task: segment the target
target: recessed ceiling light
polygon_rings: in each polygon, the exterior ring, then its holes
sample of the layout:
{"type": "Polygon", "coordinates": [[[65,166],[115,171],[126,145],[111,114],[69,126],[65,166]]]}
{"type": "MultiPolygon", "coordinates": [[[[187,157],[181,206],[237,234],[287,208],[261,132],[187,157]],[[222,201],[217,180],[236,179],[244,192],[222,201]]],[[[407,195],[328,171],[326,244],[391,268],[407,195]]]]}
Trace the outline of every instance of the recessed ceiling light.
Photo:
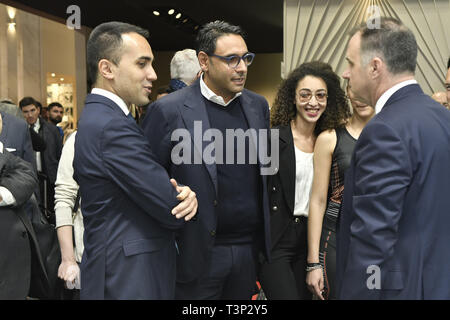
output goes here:
{"type": "Polygon", "coordinates": [[[184,23],[185,23],[189,20],[187,18],[182,21],[184,23]]]}
{"type": "Polygon", "coordinates": [[[60,78],[60,81],[64,81],[64,78],[60,78]]]}
{"type": "Polygon", "coordinates": [[[174,9],[170,9],[168,12],[169,16],[170,15],[174,14],[175,10],[174,9]]]}
{"type": "Polygon", "coordinates": [[[51,76],[54,77],[57,75],[55,73],[51,73],[51,76]]]}
{"type": "Polygon", "coordinates": [[[156,16],[159,16],[161,14],[159,12],[155,10],[154,12],[153,10],[153,14],[156,16]]]}
{"type": "Polygon", "coordinates": [[[179,19],[182,15],[183,14],[179,13],[174,17],[177,19],[179,19]]]}

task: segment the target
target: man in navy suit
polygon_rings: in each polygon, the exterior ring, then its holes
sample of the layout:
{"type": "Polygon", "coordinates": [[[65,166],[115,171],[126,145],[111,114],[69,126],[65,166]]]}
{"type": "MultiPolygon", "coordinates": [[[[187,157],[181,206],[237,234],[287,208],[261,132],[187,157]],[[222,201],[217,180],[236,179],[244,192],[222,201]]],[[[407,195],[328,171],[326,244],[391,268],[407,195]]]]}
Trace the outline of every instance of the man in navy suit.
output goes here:
{"type": "Polygon", "coordinates": [[[31,140],[30,133],[27,124],[24,120],[0,110],[0,115],[2,119],[3,123],[3,129],[0,134],[0,140],[3,144],[6,149],[11,153],[17,156],[30,163],[36,173],[36,158],[34,157],[31,140]]]}
{"type": "Polygon", "coordinates": [[[227,135],[231,133],[260,132],[269,128],[269,110],[267,102],[263,97],[244,88],[248,68],[255,55],[248,51],[241,28],[222,21],[216,21],[204,25],[199,31],[197,38],[197,54],[203,74],[194,84],[170,94],[150,105],[143,123],[144,132],[160,162],[172,176],[189,185],[197,193],[199,201],[199,212],[196,220],[188,224],[178,235],[179,254],[178,261],[176,299],[250,299],[255,287],[256,275],[256,257],[262,249],[268,254],[269,242],[269,215],[266,180],[266,176],[261,175],[261,159],[251,161],[250,155],[261,142],[249,135],[239,148],[235,138],[227,135]],[[179,142],[178,134],[185,138],[179,142]]]}
{"type": "Polygon", "coordinates": [[[375,107],[377,114],[364,128],[355,147],[350,168],[346,176],[344,198],[337,244],[337,266],[338,294],[341,299],[450,299],[450,231],[450,198],[448,193],[450,189],[450,112],[426,95],[414,79],[418,49],[413,33],[399,21],[391,18],[381,18],[377,27],[370,28],[365,24],[358,28],[349,41],[346,56],[349,65],[343,75],[347,80],[357,99],[375,107]]]}
{"type": "Polygon", "coordinates": [[[147,40],[148,32],[136,26],[118,22],[109,22],[97,26],[92,32],[87,43],[87,56],[89,76],[93,84],[92,92],[87,96],[84,109],[80,119],[75,145],[74,168],[74,177],[80,187],[81,204],[84,226],[84,252],[81,264],[81,299],[171,299],[175,296],[176,245],[174,231],[179,229],[196,214],[197,204],[195,193],[188,187],[180,187],[157,162],[141,130],[129,113],[128,106],[133,103],[138,106],[148,104],[152,83],[157,77],[152,67],[153,53],[147,40]]]}

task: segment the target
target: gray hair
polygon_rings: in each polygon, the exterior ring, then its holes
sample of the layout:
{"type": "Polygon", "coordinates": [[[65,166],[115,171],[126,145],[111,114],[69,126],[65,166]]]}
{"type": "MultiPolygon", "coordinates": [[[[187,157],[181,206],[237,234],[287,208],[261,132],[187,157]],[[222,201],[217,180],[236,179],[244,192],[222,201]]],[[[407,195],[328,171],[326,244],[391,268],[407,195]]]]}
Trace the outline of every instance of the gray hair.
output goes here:
{"type": "Polygon", "coordinates": [[[361,45],[360,52],[363,65],[366,65],[373,57],[377,56],[381,58],[386,64],[389,72],[393,74],[410,73],[414,74],[416,68],[418,48],[414,34],[400,21],[394,18],[382,17],[380,20],[380,25],[376,28],[370,28],[366,22],[363,23],[352,31],[352,35],[360,31],[361,35],[361,45]]]}
{"type": "Polygon", "coordinates": [[[170,71],[171,79],[177,79],[182,81],[186,84],[189,85],[193,83],[197,77],[198,74],[201,69],[195,50],[191,49],[184,49],[184,50],[176,52],[171,61],[170,66],[170,71]]]}

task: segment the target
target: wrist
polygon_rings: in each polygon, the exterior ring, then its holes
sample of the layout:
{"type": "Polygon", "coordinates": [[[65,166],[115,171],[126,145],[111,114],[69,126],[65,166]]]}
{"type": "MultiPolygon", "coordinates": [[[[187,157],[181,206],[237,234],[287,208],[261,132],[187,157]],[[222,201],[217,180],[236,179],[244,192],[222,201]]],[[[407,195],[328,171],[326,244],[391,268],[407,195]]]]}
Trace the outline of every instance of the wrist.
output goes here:
{"type": "Polygon", "coordinates": [[[307,263],[306,266],[306,272],[309,272],[317,269],[321,269],[323,268],[321,264],[317,262],[318,263],[307,263]]]}

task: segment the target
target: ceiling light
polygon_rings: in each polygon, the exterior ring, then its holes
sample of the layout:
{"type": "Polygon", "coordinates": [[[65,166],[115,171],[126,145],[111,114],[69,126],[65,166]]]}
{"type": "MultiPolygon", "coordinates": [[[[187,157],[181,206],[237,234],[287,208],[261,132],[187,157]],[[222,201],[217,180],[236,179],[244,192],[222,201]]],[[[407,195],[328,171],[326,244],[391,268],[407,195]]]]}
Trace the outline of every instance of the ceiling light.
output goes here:
{"type": "Polygon", "coordinates": [[[159,11],[155,11],[157,10],[153,11],[153,13],[155,16],[159,16],[160,15],[159,11]]]}
{"type": "Polygon", "coordinates": [[[64,78],[60,78],[60,81],[64,81],[64,78]]]}
{"type": "Polygon", "coordinates": [[[55,73],[51,73],[51,76],[54,77],[57,75],[55,73]]]}
{"type": "Polygon", "coordinates": [[[183,20],[182,23],[185,23],[189,20],[187,18],[183,20]]]}
{"type": "Polygon", "coordinates": [[[174,14],[175,10],[174,9],[170,9],[168,12],[169,16],[170,15],[174,14]]]}
{"type": "Polygon", "coordinates": [[[183,14],[179,13],[174,17],[177,19],[179,19],[182,15],[183,14]]]}

